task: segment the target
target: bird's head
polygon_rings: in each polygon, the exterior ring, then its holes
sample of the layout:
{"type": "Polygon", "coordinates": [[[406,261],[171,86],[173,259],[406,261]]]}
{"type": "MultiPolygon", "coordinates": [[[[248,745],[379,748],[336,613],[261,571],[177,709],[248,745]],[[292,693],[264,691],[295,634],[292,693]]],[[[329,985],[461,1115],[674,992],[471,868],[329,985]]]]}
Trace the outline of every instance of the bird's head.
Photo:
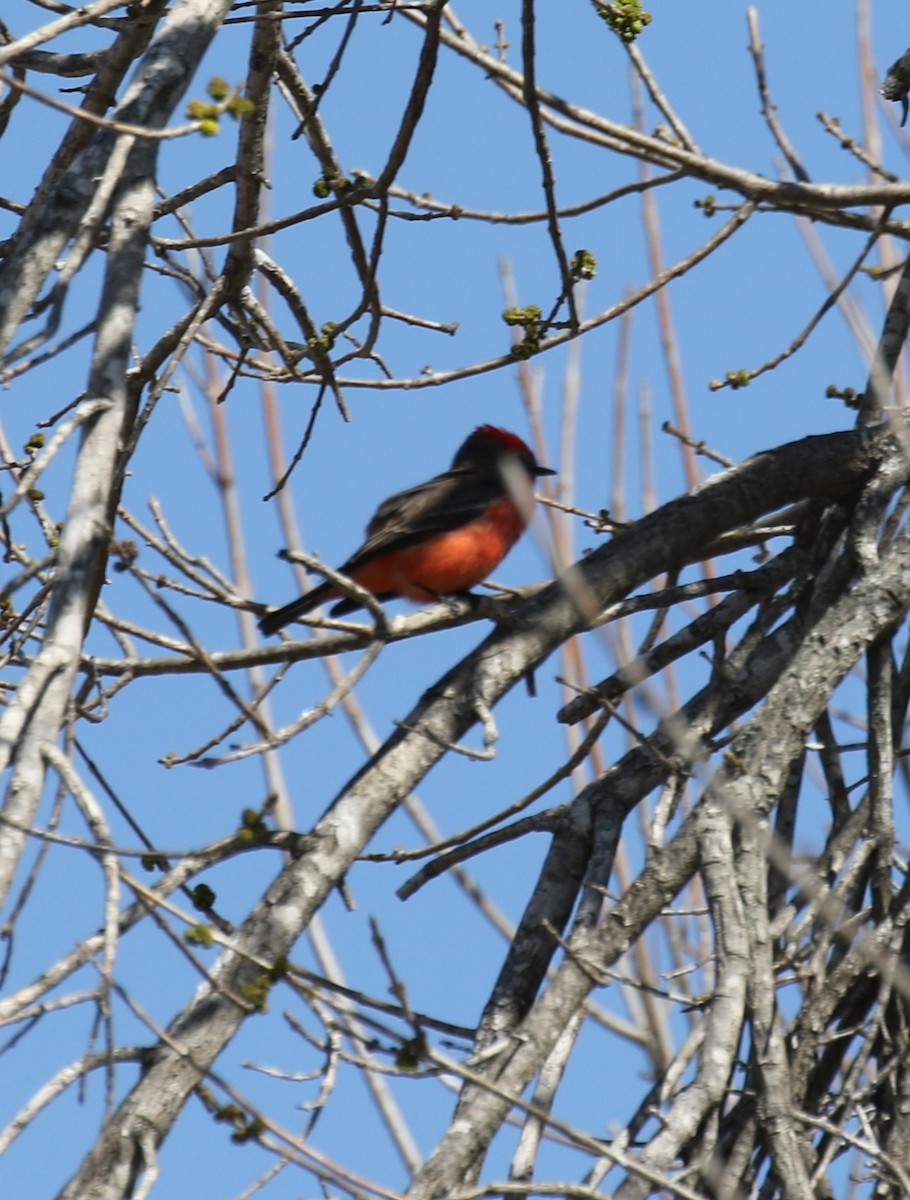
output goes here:
{"type": "Polygon", "coordinates": [[[510,461],[520,466],[531,479],[556,474],[554,470],[539,464],[529,446],[517,435],[507,430],[486,423],[476,428],[458,449],[452,463],[452,468],[494,465],[498,466],[510,461]]]}

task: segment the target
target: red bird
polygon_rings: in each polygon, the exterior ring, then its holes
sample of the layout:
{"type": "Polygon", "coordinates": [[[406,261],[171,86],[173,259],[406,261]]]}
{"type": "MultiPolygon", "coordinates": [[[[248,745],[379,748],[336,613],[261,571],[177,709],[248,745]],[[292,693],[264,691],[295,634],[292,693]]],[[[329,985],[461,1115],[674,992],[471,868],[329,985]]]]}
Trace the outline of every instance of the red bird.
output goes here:
{"type": "MultiPolygon", "coordinates": [[[[398,596],[421,602],[467,593],[495,569],[526,528],[534,508],[534,479],[556,473],[538,464],[530,448],[517,435],[489,424],[476,428],[456,452],[450,470],[384,500],[368,524],[365,542],[339,569],[382,601],[398,596]]],[[[267,636],[326,601],[344,594],[326,581],[291,603],[263,615],[258,625],[267,636]]],[[[344,597],[330,609],[334,616],[362,607],[355,599],[344,597]]]]}

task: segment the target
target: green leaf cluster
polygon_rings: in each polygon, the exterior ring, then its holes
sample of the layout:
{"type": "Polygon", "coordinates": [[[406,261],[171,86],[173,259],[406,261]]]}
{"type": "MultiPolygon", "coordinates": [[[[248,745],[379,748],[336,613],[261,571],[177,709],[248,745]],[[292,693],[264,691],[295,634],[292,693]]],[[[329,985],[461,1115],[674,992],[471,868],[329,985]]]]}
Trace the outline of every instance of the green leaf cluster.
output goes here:
{"type": "Polygon", "coordinates": [[[502,315],[503,319],[507,325],[522,328],[524,337],[510,348],[513,357],[522,360],[528,359],[539,350],[543,331],[540,308],[535,305],[530,305],[523,308],[513,307],[505,310],[502,315]]]}
{"type": "Polygon", "coordinates": [[[199,131],[205,136],[216,136],[220,131],[220,119],[225,113],[237,121],[255,111],[254,103],[219,77],[213,77],[206,88],[209,100],[190,100],[185,111],[190,119],[199,122],[199,131]]]}
{"type": "Polygon", "coordinates": [[[611,3],[603,4],[598,10],[598,14],[622,40],[629,43],[633,42],[651,21],[651,15],[642,8],[641,0],[615,0],[611,3]]]}

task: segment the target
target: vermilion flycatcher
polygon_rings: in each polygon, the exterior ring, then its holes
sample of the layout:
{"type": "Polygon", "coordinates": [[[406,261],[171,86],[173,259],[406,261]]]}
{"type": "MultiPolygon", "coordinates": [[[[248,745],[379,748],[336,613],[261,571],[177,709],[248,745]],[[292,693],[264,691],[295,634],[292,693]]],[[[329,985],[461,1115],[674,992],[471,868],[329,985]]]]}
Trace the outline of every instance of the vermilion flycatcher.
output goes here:
{"type": "MultiPolygon", "coordinates": [[[[368,524],[364,543],[339,570],[382,600],[400,596],[418,602],[465,594],[495,569],[526,528],[533,511],[535,478],[556,473],[538,464],[530,448],[515,434],[491,425],[480,425],[457,450],[450,470],[384,500],[368,524]]],[[[263,615],[258,625],[267,636],[331,598],[344,595],[339,589],[325,581],[289,604],[263,615]]],[[[331,608],[334,616],[362,607],[355,599],[345,597],[331,608]]]]}

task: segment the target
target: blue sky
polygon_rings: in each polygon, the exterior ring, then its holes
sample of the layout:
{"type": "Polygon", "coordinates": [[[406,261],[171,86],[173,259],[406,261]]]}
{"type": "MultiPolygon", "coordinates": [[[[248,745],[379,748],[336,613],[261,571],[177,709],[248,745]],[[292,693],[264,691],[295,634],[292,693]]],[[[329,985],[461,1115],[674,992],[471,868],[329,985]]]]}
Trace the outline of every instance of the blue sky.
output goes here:
{"type": "MultiPolygon", "coordinates": [[[[853,416],[824,394],[827,385],[862,387],[865,366],[842,315],[832,312],[796,357],[741,392],[710,392],[708,382],[729,370],[753,367],[783,349],[815,312],[826,291],[793,218],[759,213],[715,257],[672,285],[670,296],[693,432],[733,459],[808,434],[849,427],[853,416]]],[[[327,401],[291,488],[306,546],[338,563],[357,545],[366,520],[383,496],[445,468],[467,431],[487,420],[528,434],[515,368],[505,368],[437,389],[347,389],[350,424],[327,401]]],[[[492,358],[508,349],[499,263],[509,258],[520,302],[548,307],[559,288],[555,257],[539,226],[391,221],[381,266],[385,302],[397,309],[460,326],[455,337],[388,323],[380,349],[395,376],[411,378],[492,358]]],[[[201,844],[235,829],[242,808],[261,804],[266,785],[255,759],[209,772],[158,765],[167,751],[186,752],[231,719],[211,681],[152,680],[135,683],[116,699],[106,722],[80,730],[81,740],[155,842],[169,848],[201,844]]],[[[394,895],[411,868],[361,863],[349,877],[357,912],[332,899],[323,917],[354,984],[383,997],[389,986],[370,943],[366,917],[376,915],[415,1007],[468,1027],[475,1021],[501,963],[504,942],[445,878],[402,905],[394,895]]],[[[508,211],[540,209],[542,201],[527,117],[472,66],[444,52],[426,116],[398,180],[401,187],[469,208],[508,211]]],[[[774,176],[779,156],[761,117],[747,43],[745,4],[722,0],[695,5],[656,0],[641,48],[664,90],[708,154],[774,176]]],[[[836,115],[851,135],[862,135],[853,5],[758,3],[769,79],[780,117],[815,181],[861,182],[866,170],[821,129],[816,113],[836,115]]],[[[500,739],[495,762],[479,763],[451,756],[425,780],[419,795],[446,833],[468,826],[525,793],[566,758],[554,661],[541,672],[538,699],[514,691],[496,710],[500,739]]],[[[188,406],[210,439],[210,415],[191,373],[180,374],[181,395],[165,396],[133,462],[124,502],[144,522],[154,495],[182,545],[230,570],[219,498],[180,412],[188,406]]],[[[379,171],[408,90],[417,33],[399,16],[386,26],[364,17],[322,113],[346,170],[379,171]]],[[[583,3],[539,5],[539,82],[618,121],[630,116],[626,55],[583,3]]],[[[98,868],[71,851],[53,849],[18,929],[7,989],[24,983],[97,925],[103,897],[98,868]]],[[[295,595],[294,576],[274,555],[283,543],[274,505],[261,500],[270,487],[258,386],[242,380],[225,405],[255,598],[277,604],[295,595]]],[[[233,1196],[269,1161],[257,1147],[235,1148],[194,1103],[164,1146],[157,1198],[233,1196]]],[[[662,503],[685,487],[678,449],[659,429],[671,413],[653,302],[634,313],[629,370],[628,514],[642,512],[638,397],[649,396],[656,493],[662,503]]],[[[595,331],[581,346],[573,502],[592,512],[609,505],[616,322],[595,331]]],[[[8,1195],[51,1196],[68,1177],[91,1140],[101,1101],[100,1077],[83,1105],[67,1095],[0,1162],[8,1195]]],[[[389,647],[357,692],[381,739],[444,670],[477,643],[482,631],[468,628],[389,647]]],[[[294,1130],[304,1120],[294,1106],[315,1096],[317,1083],[277,1083],[236,1067],[244,1058],[305,1072],[319,1063],[277,1014],[300,1003],[276,994],[271,1017],[250,1021],[217,1067],[294,1130]]],[[[566,242],[595,253],[599,269],[583,300],[586,312],[602,311],[649,277],[639,200],[635,196],[574,222],[566,242]]],[[[308,827],[365,757],[344,716],[338,713],[286,747],[281,759],[301,830],[308,827]]],[[[318,324],[338,318],[354,300],[350,272],[334,225],[320,221],[274,234],[268,251],[294,274],[318,324]]],[[[336,1094],[315,1128],[314,1145],[394,1188],[405,1174],[371,1120],[361,1081],[343,1070],[336,1094]]],[[[0,1113],[2,1125],[48,1074],[86,1047],[91,1018],[80,1005],[6,1055],[0,1113]]],[[[157,1021],[167,1021],[197,980],[162,936],[149,928],[124,941],[117,974],[157,1021]]],[[[85,386],[86,358],[78,353],[14,380],[0,397],[3,430],[18,449],[40,419],[70,401],[85,386]]],[[[582,1118],[594,1084],[610,1093],[603,1110],[619,1121],[643,1063],[602,1031],[591,1031],[572,1071],[561,1116],[582,1118]]],[[[4,194],[26,202],[66,120],[25,97],[4,139],[4,194]]],[[[552,137],[559,203],[576,203],[635,179],[635,162],[552,137]]],[[[275,111],[269,213],[278,218],[310,204],[317,170],[286,109],[275,111]]],[[[472,862],[471,871],[493,903],[517,921],[546,847],[540,835],[472,862]]],[[[718,225],[693,205],[711,189],[688,182],[656,192],[665,262],[688,254],[718,225]]],[[[232,159],[235,133],[227,123],[219,138],[178,140],[162,150],[161,181],[168,192],[232,159]]],[[[250,856],[213,874],[220,906],[238,920],[278,868],[278,858],[250,856]]],[[[409,1080],[394,1081],[423,1152],[430,1150],[451,1112],[451,1092],[409,1080]]],[[[566,353],[559,351],[530,363],[539,387],[549,461],[557,465],[566,353]]],[[[243,79],[250,27],[225,29],[187,96],[201,97],[209,75],[243,79]]],[[[872,41],[879,76],[909,41],[905,3],[877,0],[872,41]]],[[[322,668],[316,663],[295,666],[273,696],[275,714],[286,721],[325,694],[322,668]]],[[[479,39],[494,40],[493,18],[501,15],[516,64],[520,41],[519,4],[469,0],[456,11],[479,39]]],[[[183,300],[171,281],[148,276],[137,336],[140,353],[183,300]]],[[[543,521],[496,574],[511,585],[550,577],[543,521]]],[[[278,390],[286,450],[292,454],[308,420],[313,391],[289,385],[278,390]]],[[[235,619],[174,600],[216,649],[240,644],[235,619]]],[[[129,578],[112,575],[104,599],[116,610],[162,625],[129,578]]],[[[299,54],[310,80],[319,79],[338,42],[331,25],[299,54]]],[[[210,235],[228,228],[227,193],[193,207],[197,230],[210,235]]],[[[908,142],[879,106],[886,165],[902,176],[908,142]]],[[[882,318],[881,285],[862,275],[850,291],[877,333],[882,318]]],[[[815,228],[838,271],[859,251],[860,236],[815,228]]],[[[76,329],[96,304],[97,268],[69,301],[64,323],[76,329]]],[[[408,818],[400,813],[380,832],[373,850],[420,843],[408,818]]],[[[62,519],[72,457],[64,455],[47,482],[49,511],[62,519]]],[[[314,1195],[313,1184],[291,1169],[265,1193],[278,1200],[314,1195]]],[[[20,0],[10,0],[4,19],[16,34],[36,25],[43,14],[20,0]]],[[[586,643],[592,679],[613,669],[608,639],[592,636],[586,643]]],[[[120,1007],[118,1037],[146,1042],[149,1035],[120,1007]]],[[[604,745],[608,761],[623,752],[626,738],[617,730],[604,745]]],[[[574,529],[578,552],[597,543],[589,529],[574,529]]],[[[95,634],[94,652],[112,655],[113,641],[95,634]]],[[[0,239],[16,226],[13,216],[0,211],[0,239]]],[[[624,1011],[615,987],[597,999],[624,1011]]],[[[67,47],[95,46],[97,37],[81,33],[67,47]]],[[[567,801],[572,789],[564,783],[547,802],[567,801]]],[[[506,1139],[490,1161],[507,1167],[506,1139]]],[[[117,822],[117,838],[132,846],[135,837],[117,822]]],[[[287,337],[296,333],[276,302],[287,337]]]]}

